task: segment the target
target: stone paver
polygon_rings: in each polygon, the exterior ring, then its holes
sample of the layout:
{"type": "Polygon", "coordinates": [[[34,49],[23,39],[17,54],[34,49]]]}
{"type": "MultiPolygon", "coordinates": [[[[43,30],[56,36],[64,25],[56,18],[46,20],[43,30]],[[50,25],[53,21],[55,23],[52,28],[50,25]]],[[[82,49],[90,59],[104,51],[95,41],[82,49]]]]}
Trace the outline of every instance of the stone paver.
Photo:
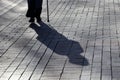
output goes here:
{"type": "Polygon", "coordinates": [[[46,23],[46,4],[45,0],[44,0],[43,5],[42,18],[43,22],[40,24],[36,23],[34,24],[30,24],[25,16],[25,13],[27,8],[27,4],[25,0],[0,0],[0,80],[120,80],[120,34],[119,36],[120,31],[119,27],[120,23],[120,4],[120,0],[49,0],[50,23],[46,23]]]}

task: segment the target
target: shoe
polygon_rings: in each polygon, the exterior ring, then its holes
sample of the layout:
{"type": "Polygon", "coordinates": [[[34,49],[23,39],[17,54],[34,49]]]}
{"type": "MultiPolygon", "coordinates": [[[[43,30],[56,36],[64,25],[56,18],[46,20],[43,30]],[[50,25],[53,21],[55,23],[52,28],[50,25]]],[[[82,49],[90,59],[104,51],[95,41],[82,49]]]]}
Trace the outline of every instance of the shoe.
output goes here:
{"type": "Polygon", "coordinates": [[[35,23],[35,19],[34,18],[30,18],[29,22],[33,23],[34,21],[35,23]]]}
{"type": "Polygon", "coordinates": [[[41,18],[40,17],[38,18],[37,19],[38,24],[40,21],[41,23],[41,18]]]}

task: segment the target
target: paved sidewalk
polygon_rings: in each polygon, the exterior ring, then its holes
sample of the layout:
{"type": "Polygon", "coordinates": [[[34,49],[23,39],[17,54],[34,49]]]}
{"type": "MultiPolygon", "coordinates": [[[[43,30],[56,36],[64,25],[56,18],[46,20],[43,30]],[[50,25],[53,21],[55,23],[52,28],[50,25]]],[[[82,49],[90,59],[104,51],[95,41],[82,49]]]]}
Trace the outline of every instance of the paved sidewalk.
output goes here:
{"type": "Polygon", "coordinates": [[[44,4],[43,8],[42,17],[43,22],[40,23],[30,24],[25,16],[26,8],[27,10],[26,0],[0,0],[0,80],[120,80],[120,34],[119,36],[120,30],[120,0],[49,0],[50,18],[50,23],[46,23],[46,4],[45,0],[44,0],[44,4]]]}

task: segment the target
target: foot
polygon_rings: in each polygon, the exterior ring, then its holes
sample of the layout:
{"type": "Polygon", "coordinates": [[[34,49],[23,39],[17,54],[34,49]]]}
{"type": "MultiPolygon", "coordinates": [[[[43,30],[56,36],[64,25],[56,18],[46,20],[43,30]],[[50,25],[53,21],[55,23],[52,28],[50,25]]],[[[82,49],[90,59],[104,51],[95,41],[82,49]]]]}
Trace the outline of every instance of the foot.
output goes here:
{"type": "Polygon", "coordinates": [[[30,18],[29,22],[33,23],[35,20],[34,18],[30,18]]]}
{"type": "Polygon", "coordinates": [[[37,19],[38,24],[40,21],[41,23],[41,18],[40,17],[38,18],[37,19]]]}

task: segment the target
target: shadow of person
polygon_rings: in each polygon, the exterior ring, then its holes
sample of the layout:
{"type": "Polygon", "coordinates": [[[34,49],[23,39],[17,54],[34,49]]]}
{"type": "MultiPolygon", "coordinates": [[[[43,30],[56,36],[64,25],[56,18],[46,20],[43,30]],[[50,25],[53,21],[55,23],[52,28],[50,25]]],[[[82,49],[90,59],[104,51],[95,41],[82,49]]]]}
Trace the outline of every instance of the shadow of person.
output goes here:
{"type": "Polygon", "coordinates": [[[44,44],[53,51],[54,51],[54,53],[61,55],[67,56],[69,59],[69,61],[70,63],[79,65],[86,66],[89,64],[86,58],[85,57],[80,55],[81,52],[82,54],[83,50],[79,43],[75,41],[67,39],[66,37],[59,33],[54,29],[50,27],[46,24],[43,22],[41,22],[39,27],[38,25],[34,23],[30,24],[30,27],[38,34],[37,39],[38,40],[44,44]]]}

